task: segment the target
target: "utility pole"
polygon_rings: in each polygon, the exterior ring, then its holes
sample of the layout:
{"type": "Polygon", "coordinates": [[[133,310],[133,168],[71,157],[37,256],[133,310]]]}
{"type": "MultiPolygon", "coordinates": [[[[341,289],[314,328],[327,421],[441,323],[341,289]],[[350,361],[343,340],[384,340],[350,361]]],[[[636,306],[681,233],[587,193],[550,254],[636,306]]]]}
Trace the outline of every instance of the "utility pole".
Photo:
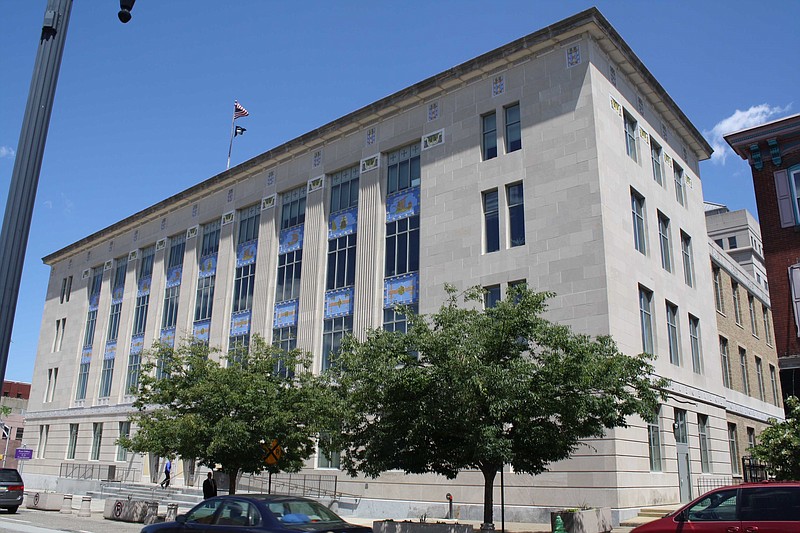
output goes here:
{"type": "Polygon", "coordinates": [[[0,329],[0,385],[4,381],[25,255],[43,156],[72,4],[72,0],[48,0],[30,88],[18,145],[0,237],[0,329]]]}

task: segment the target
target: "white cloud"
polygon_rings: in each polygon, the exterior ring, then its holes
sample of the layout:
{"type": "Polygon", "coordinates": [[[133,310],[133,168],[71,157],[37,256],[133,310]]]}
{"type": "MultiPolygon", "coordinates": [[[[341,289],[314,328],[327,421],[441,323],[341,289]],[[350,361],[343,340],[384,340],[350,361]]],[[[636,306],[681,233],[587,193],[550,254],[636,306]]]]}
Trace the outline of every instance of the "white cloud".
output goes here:
{"type": "Polygon", "coordinates": [[[0,158],[13,158],[15,155],[15,151],[13,148],[6,146],[0,146],[0,158]]]}
{"type": "Polygon", "coordinates": [[[47,209],[52,209],[53,205],[52,201],[49,200],[45,200],[43,204],[47,209]]]}
{"type": "Polygon", "coordinates": [[[737,109],[732,115],[721,120],[709,131],[703,132],[714,150],[710,160],[716,164],[720,163],[724,165],[727,156],[733,152],[722,136],[738,131],[765,123],[777,115],[788,112],[792,104],[782,107],[763,104],[754,106],[744,111],[737,109]]]}

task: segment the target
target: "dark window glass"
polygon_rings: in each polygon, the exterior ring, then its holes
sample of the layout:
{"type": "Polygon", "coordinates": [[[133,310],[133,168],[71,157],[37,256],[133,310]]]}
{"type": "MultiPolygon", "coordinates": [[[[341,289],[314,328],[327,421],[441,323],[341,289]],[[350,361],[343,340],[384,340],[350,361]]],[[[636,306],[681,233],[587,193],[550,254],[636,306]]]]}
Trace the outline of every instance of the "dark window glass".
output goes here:
{"type": "Polygon", "coordinates": [[[505,130],[506,152],[509,153],[521,149],[520,109],[519,104],[516,104],[505,108],[505,130]]]}
{"type": "Polygon", "coordinates": [[[499,250],[500,245],[499,228],[498,197],[498,193],[496,189],[493,191],[488,191],[483,194],[484,222],[485,226],[485,251],[488,253],[499,250]]]}
{"type": "Polygon", "coordinates": [[[497,143],[496,120],[496,113],[490,113],[482,117],[482,145],[483,159],[486,160],[494,158],[497,156],[497,143]]]}

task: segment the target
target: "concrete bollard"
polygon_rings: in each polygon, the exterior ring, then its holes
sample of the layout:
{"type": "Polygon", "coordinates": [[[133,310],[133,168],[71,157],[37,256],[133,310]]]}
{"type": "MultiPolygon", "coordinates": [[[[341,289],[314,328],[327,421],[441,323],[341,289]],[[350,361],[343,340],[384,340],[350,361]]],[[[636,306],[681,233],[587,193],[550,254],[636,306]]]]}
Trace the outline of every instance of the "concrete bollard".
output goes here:
{"type": "Polygon", "coordinates": [[[65,494],[63,498],[62,505],[59,513],[66,514],[72,514],[72,502],[73,496],[70,494],[65,494]]]}
{"type": "Polygon", "coordinates": [[[178,503],[169,503],[167,506],[167,510],[165,520],[167,522],[175,521],[177,515],[178,503]]]}
{"type": "Polygon", "coordinates": [[[82,517],[91,517],[91,497],[87,496],[83,496],[82,498],[80,510],[78,511],[77,516],[82,517]]]}
{"type": "Polygon", "coordinates": [[[147,501],[147,510],[144,519],[144,524],[147,525],[155,523],[158,521],[158,501],[147,501]]]}

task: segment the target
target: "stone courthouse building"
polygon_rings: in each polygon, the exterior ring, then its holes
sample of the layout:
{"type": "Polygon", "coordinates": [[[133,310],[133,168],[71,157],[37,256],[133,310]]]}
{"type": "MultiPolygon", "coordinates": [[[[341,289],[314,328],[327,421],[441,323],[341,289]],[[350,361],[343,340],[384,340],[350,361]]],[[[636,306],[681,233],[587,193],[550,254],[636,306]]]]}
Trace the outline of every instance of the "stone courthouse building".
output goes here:
{"type": "MultiPolygon", "coordinates": [[[[30,484],[56,486],[60,472],[91,464],[142,483],[152,481],[157,461],[117,449],[117,436],[137,430],[126,423],[143,351],[155,341],[176,342],[193,335],[225,350],[258,334],[279,345],[312,352],[316,371],[324,371],[345,332],[363,336],[366,328],[404,329],[405,317],[391,310],[394,303],[412,304],[422,313],[435,312],[445,296],[444,284],[486,287],[489,299],[503,297],[510,285],[523,281],[536,290],[555,291],[547,317],[590,335],[611,334],[625,353],[655,352],[657,374],[672,380],[669,397],[654,420],[629,419],[630,425],[581,446],[575,457],[538,476],[505,474],[506,517],[538,519],[538,508],[603,504],[626,516],[644,505],[688,500],[704,477],[730,482],[731,466],[702,193],[697,164],[710,156],[711,147],[623,39],[596,9],[590,9],[424,80],[268,151],[44,257],[52,271],[45,304],[25,441],[37,453],[25,468],[30,484]],[[703,418],[708,465],[702,467],[698,423],[703,418]],[[660,227],[666,228],[666,248],[661,246],[660,227]]],[[[445,516],[445,494],[452,493],[460,518],[481,517],[482,474],[465,471],[455,479],[388,472],[376,479],[352,479],[337,470],[335,458],[320,454],[308,462],[305,473],[337,476],[339,491],[353,498],[345,511],[364,516],[445,516]]],[[[741,398],[748,408],[777,417],[781,410],[755,398],[741,398]]],[[[192,481],[190,466],[178,461],[176,485],[192,481]]]]}

